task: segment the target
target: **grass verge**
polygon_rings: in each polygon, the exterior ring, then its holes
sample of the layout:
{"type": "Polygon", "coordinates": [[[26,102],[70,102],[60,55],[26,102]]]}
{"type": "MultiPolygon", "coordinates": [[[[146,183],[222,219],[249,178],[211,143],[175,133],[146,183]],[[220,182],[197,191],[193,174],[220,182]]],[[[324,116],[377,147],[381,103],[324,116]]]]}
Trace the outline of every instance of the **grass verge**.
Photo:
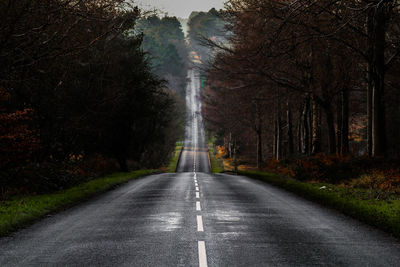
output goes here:
{"type": "Polygon", "coordinates": [[[157,170],[139,170],[127,173],[118,173],[101,178],[95,179],[72,188],[54,193],[41,195],[15,197],[9,200],[3,201],[0,202],[0,236],[5,236],[45,216],[50,213],[64,209],[80,202],[100,193],[102,193],[130,180],[143,176],[158,172],[157,170]]]}
{"type": "Polygon", "coordinates": [[[213,173],[220,173],[224,171],[224,169],[221,161],[215,157],[215,152],[213,147],[213,143],[211,142],[209,143],[208,144],[208,149],[210,161],[210,166],[212,174],[213,173]]]}
{"type": "Polygon", "coordinates": [[[180,155],[183,146],[182,144],[184,143],[180,142],[177,142],[176,144],[174,153],[169,163],[167,170],[168,173],[172,173],[176,172],[176,170],[180,155]]]}
{"type": "Polygon", "coordinates": [[[349,188],[323,183],[307,183],[283,178],[278,175],[264,172],[252,171],[238,171],[238,174],[246,176],[260,180],[295,193],[307,199],[320,203],[324,205],[338,210],[349,216],[378,228],[387,232],[400,239],[400,199],[380,200],[371,197],[372,192],[370,190],[349,188]]]}

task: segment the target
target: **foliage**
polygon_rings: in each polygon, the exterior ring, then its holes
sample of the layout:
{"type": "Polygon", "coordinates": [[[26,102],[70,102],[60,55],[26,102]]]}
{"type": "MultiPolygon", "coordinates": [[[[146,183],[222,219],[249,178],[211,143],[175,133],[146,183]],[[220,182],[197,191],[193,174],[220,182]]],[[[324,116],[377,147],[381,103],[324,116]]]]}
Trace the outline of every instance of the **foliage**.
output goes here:
{"type": "MultiPolygon", "coordinates": [[[[228,42],[222,43],[208,38],[207,45],[217,51],[208,73],[203,108],[207,128],[220,137],[217,145],[232,146],[231,142],[241,144],[238,152],[260,168],[269,157],[279,160],[312,155],[320,153],[360,156],[364,154],[371,156],[389,156],[399,157],[399,110],[396,104],[399,100],[398,79],[395,74],[399,68],[399,30],[400,14],[396,1],[314,1],[311,5],[309,1],[230,0],[225,5],[224,18],[227,24],[228,42]]],[[[319,166],[305,166],[310,169],[319,166]]]]}
{"type": "MultiPolygon", "coordinates": [[[[32,109],[27,108],[22,110],[17,110],[12,112],[0,111],[0,169],[5,168],[9,168],[21,164],[23,164],[30,160],[35,152],[37,152],[40,146],[38,135],[38,130],[32,127],[33,113],[32,109]]],[[[0,105],[5,103],[0,103],[0,105]]]]}
{"type": "Polygon", "coordinates": [[[58,0],[18,0],[0,4],[3,23],[0,29],[0,61],[2,65],[0,76],[1,125],[0,134],[1,171],[19,172],[19,167],[54,163],[59,166],[68,165],[70,155],[81,155],[87,158],[99,154],[107,158],[112,157],[118,161],[122,170],[128,170],[127,160],[133,160],[144,166],[150,162],[165,163],[168,153],[172,148],[179,130],[174,119],[179,113],[177,97],[166,88],[162,79],[154,74],[146,57],[141,48],[143,36],[131,34],[141,13],[127,1],[117,0],[62,1],[58,0]]]}
{"type": "Polygon", "coordinates": [[[343,180],[350,179],[348,178],[354,177],[358,174],[358,170],[351,161],[349,156],[325,155],[321,153],[314,156],[301,159],[297,159],[295,164],[293,168],[294,177],[302,181],[309,180],[323,181],[331,183],[338,183],[343,180]]]}
{"type": "Polygon", "coordinates": [[[215,152],[214,147],[214,146],[212,142],[209,142],[208,145],[208,150],[210,162],[211,166],[210,166],[212,174],[213,173],[220,173],[224,171],[224,167],[222,162],[220,158],[218,158],[219,152],[220,147],[217,147],[215,152]]]}
{"type": "Polygon", "coordinates": [[[3,201],[0,202],[0,236],[4,236],[41,218],[48,214],[71,206],[100,193],[102,193],[130,180],[146,175],[152,174],[157,172],[157,170],[139,170],[127,173],[117,173],[109,176],[96,179],[69,189],[50,194],[33,196],[15,197],[9,200],[3,201]]]}
{"type": "Polygon", "coordinates": [[[364,174],[357,178],[343,184],[343,186],[354,188],[368,189],[372,192],[375,192],[375,199],[388,199],[391,195],[396,194],[400,197],[400,173],[399,169],[392,169],[382,170],[372,169],[369,173],[364,174]]]}
{"type": "Polygon", "coordinates": [[[55,161],[55,160],[38,163],[26,163],[14,168],[0,171],[0,199],[7,199],[16,195],[33,195],[49,193],[60,190],[66,189],[97,177],[102,176],[118,171],[119,167],[117,162],[113,159],[107,158],[99,154],[87,157],[71,155],[69,160],[63,161],[55,161]]]}
{"type": "Polygon", "coordinates": [[[288,166],[286,166],[280,162],[280,161],[273,158],[271,158],[270,160],[269,158],[267,165],[265,169],[271,172],[282,175],[287,177],[291,177],[291,178],[295,177],[295,174],[292,168],[288,166]]]}
{"type": "Polygon", "coordinates": [[[294,160],[278,161],[274,159],[270,159],[264,169],[270,172],[283,175],[297,180],[317,183],[326,182],[332,184],[336,184],[343,187],[358,189],[368,189],[375,198],[382,199],[387,199],[394,195],[400,195],[400,170],[398,167],[399,164],[397,160],[382,162],[382,160],[374,160],[366,158],[353,158],[334,155],[327,156],[321,153],[314,156],[294,160]]]}
{"type": "Polygon", "coordinates": [[[224,28],[225,24],[222,11],[220,12],[213,8],[207,12],[192,12],[189,18],[188,25],[189,29],[188,34],[190,41],[191,47],[196,51],[200,58],[203,63],[206,63],[209,59],[212,49],[204,45],[204,39],[210,39],[222,41],[225,39],[225,32],[224,28]]]}
{"type": "Polygon", "coordinates": [[[140,19],[135,31],[143,34],[143,40],[142,47],[145,52],[149,54],[150,61],[153,69],[158,75],[168,80],[170,88],[184,95],[188,53],[186,47],[184,35],[181,24],[176,17],[170,17],[166,16],[161,18],[155,15],[140,19]]]}

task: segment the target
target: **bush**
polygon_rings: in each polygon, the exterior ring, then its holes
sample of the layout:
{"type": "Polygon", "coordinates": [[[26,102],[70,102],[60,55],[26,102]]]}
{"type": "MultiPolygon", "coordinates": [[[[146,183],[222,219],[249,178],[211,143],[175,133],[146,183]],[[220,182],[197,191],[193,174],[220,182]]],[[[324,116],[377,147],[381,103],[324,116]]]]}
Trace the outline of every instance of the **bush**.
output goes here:
{"type": "Polygon", "coordinates": [[[32,194],[32,195],[48,193],[66,189],[97,177],[106,175],[116,171],[119,169],[118,165],[115,160],[111,160],[98,155],[86,158],[82,156],[77,156],[71,155],[69,161],[49,161],[38,164],[31,163],[17,168],[10,169],[0,172],[0,199],[6,199],[15,195],[25,195],[32,194]]]}
{"type": "Polygon", "coordinates": [[[380,199],[389,197],[395,194],[400,195],[400,174],[399,170],[394,169],[384,170],[379,170],[375,169],[368,173],[360,176],[359,178],[353,179],[346,185],[353,188],[368,189],[372,191],[376,192],[376,198],[380,199]]]}
{"type": "Polygon", "coordinates": [[[358,173],[358,168],[356,168],[352,162],[350,157],[345,157],[341,156],[333,155],[328,156],[323,154],[317,154],[317,155],[310,157],[302,159],[298,159],[295,164],[293,168],[294,175],[297,179],[302,181],[309,180],[314,180],[327,182],[332,183],[338,183],[344,180],[351,178],[356,177],[358,173]]]}

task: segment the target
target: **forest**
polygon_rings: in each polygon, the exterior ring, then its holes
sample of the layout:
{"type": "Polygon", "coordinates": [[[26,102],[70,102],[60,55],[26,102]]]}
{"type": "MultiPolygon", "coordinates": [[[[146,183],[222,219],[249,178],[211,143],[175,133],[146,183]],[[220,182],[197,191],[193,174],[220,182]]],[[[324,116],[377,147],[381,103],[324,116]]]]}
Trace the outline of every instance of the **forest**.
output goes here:
{"type": "Polygon", "coordinates": [[[203,96],[203,110],[208,130],[216,136],[216,145],[220,145],[226,158],[237,159],[237,165],[249,165],[261,169],[274,169],[287,168],[287,172],[300,177],[305,176],[309,179],[329,176],[336,182],[347,176],[356,175],[351,171],[387,167],[399,171],[400,140],[399,80],[400,60],[400,13],[398,1],[346,1],[324,0],[315,1],[249,0],[229,0],[226,4],[226,10],[221,15],[225,22],[226,42],[219,42],[208,38],[206,42],[209,48],[215,49],[215,55],[207,70],[207,83],[203,96]]]}
{"type": "Polygon", "coordinates": [[[159,76],[167,80],[170,88],[182,96],[185,94],[186,78],[186,74],[188,67],[188,51],[181,23],[179,21],[176,17],[170,17],[166,16],[161,18],[156,15],[151,15],[139,20],[135,32],[144,34],[143,35],[142,49],[148,53],[153,71],[159,76]]]}
{"type": "Polygon", "coordinates": [[[24,192],[33,193],[50,192],[68,187],[88,179],[119,170],[124,171],[141,168],[157,168],[166,162],[174,149],[176,140],[182,135],[182,99],[176,92],[182,91],[182,78],[174,84],[168,83],[170,76],[177,77],[185,73],[185,51],[182,47],[183,33],[176,19],[151,17],[147,19],[137,7],[133,6],[129,0],[6,0],[0,2],[0,12],[2,19],[0,30],[0,147],[0,197],[24,192]],[[174,39],[167,48],[172,51],[161,51],[173,59],[162,57],[162,63],[155,62],[145,49],[154,50],[168,42],[151,32],[155,29],[142,24],[147,23],[162,23],[167,26],[158,30],[165,34],[164,38],[174,39]],[[169,60],[180,61],[176,68],[166,72],[169,67],[165,65],[169,60]],[[173,32],[164,31],[169,27],[173,32]]]}

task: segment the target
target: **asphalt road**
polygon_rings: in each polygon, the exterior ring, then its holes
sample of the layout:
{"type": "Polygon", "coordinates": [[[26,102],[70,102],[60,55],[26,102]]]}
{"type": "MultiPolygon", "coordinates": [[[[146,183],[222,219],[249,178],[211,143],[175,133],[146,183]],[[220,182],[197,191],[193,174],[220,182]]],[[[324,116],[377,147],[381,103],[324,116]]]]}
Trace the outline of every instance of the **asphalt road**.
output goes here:
{"type": "Polygon", "coordinates": [[[177,168],[177,172],[210,172],[209,159],[206,139],[204,129],[204,124],[201,113],[200,88],[200,82],[197,71],[193,70],[189,70],[188,77],[192,81],[188,84],[186,92],[186,105],[187,115],[185,131],[185,137],[183,151],[180,158],[180,161],[177,168]]]}
{"type": "MultiPolygon", "coordinates": [[[[136,180],[80,205],[45,219],[9,237],[0,239],[0,266],[199,266],[368,266],[400,266],[400,242],[381,232],[340,214],[281,190],[245,177],[221,174],[215,175],[209,174],[208,157],[203,150],[205,145],[201,116],[197,112],[187,121],[198,120],[188,126],[184,150],[178,170],[187,171],[182,173],[153,175],[136,180]]],[[[198,80],[192,71],[192,83],[187,89],[198,91],[198,80]]],[[[194,104],[196,110],[201,104],[194,104]]]]}

